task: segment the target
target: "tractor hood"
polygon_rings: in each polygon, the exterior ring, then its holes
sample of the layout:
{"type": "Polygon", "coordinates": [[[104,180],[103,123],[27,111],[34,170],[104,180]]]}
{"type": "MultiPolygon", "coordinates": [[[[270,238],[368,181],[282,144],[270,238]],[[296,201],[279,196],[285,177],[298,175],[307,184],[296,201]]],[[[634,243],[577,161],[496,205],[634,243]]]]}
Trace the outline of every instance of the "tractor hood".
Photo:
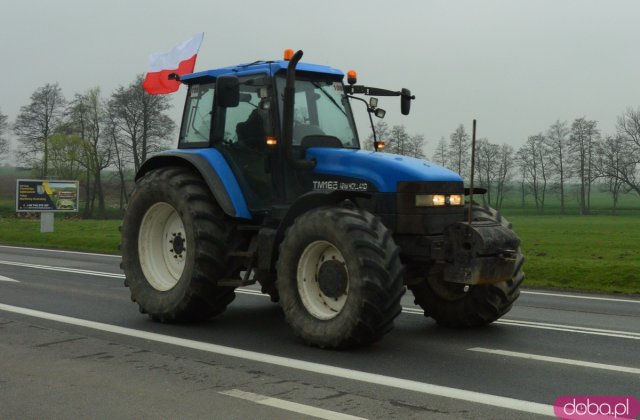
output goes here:
{"type": "Polygon", "coordinates": [[[387,153],[348,149],[314,147],[308,149],[306,153],[306,159],[317,161],[313,173],[318,174],[356,179],[366,181],[374,185],[379,192],[397,192],[397,183],[403,181],[443,181],[463,182],[462,178],[454,172],[433,163],[405,156],[391,154],[387,153]]]}

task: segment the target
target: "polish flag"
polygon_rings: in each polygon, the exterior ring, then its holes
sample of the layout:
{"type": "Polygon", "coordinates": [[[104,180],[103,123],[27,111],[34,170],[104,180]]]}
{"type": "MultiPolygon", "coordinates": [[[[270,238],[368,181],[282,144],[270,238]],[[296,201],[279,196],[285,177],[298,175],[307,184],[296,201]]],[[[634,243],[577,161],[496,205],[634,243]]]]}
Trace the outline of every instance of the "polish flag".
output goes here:
{"type": "Polygon", "coordinates": [[[194,69],[197,54],[203,39],[204,33],[200,33],[176,46],[168,52],[152,54],[149,61],[149,67],[143,85],[144,90],[150,94],[164,94],[178,91],[180,84],[179,80],[169,79],[169,74],[174,73],[179,76],[192,73],[194,69]]]}

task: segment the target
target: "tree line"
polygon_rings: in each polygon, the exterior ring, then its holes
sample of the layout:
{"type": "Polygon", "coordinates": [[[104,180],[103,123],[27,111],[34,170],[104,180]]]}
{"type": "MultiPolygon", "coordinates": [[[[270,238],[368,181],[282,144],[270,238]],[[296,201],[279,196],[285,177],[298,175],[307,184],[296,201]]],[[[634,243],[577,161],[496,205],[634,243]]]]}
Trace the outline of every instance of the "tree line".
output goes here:
{"type": "MultiPolygon", "coordinates": [[[[21,107],[15,121],[11,127],[18,141],[16,155],[19,163],[33,170],[35,176],[44,178],[73,179],[82,180],[85,203],[83,217],[103,217],[106,211],[102,174],[105,169],[112,168],[117,171],[120,187],[119,208],[124,208],[128,195],[126,180],[130,178],[131,168],[136,172],[148,156],[169,147],[176,125],[166,113],[172,107],[166,95],[149,95],[142,88],[142,75],[138,75],[129,85],[116,88],[109,97],[103,97],[99,87],[92,88],[67,100],[57,83],[47,84],[36,89],[31,96],[29,104],[21,107]]],[[[7,117],[0,112],[0,152],[5,156],[9,148],[6,136],[9,129],[7,117]]]]}
{"type": "MultiPolygon", "coordinates": [[[[475,176],[479,184],[487,189],[486,200],[495,207],[501,208],[507,187],[515,180],[519,183],[521,200],[524,208],[526,195],[532,196],[537,212],[543,214],[549,192],[558,192],[561,213],[566,213],[567,183],[577,183],[580,214],[589,214],[591,210],[591,194],[594,183],[599,180],[605,184],[613,197],[613,209],[617,207],[619,196],[624,193],[634,192],[640,195],[640,109],[629,108],[617,118],[616,134],[603,135],[598,127],[598,122],[584,117],[577,118],[571,123],[557,120],[544,131],[530,136],[518,150],[507,144],[497,145],[484,138],[478,140],[476,146],[475,176]]],[[[450,136],[448,141],[442,138],[438,143],[431,160],[468,178],[471,159],[471,140],[462,123],[450,136]]]]}
{"type": "MultiPolygon", "coordinates": [[[[578,184],[578,201],[580,214],[590,214],[592,187],[599,181],[606,186],[613,199],[613,209],[617,207],[620,194],[636,192],[640,197],[640,109],[629,108],[617,118],[616,133],[604,136],[598,127],[598,121],[580,117],[571,122],[557,120],[545,130],[528,137],[523,145],[517,149],[508,144],[494,144],[484,137],[476,140],[475,177],[478,185],[488,189],[485,198],[488,203],[498,209],[502,207],[507,190],[517,183],[521,202],[524,208],[527,197],[532,196],[537,213],[543,214],[549,193],[559,194],[561,214],[565,214],[567,206],[568,186],[578,184]]],[[[471,137],[466,131],[461,123],[447,139],[441,137],[430,160],[461,174],[466,180],[470,177],[471,149],[471,137]]],[[[385,142],[383,151],[422,159],[426,157],[424,152],[425,140],[424,135],[410,135],[403,125],[390,126],[384,121],[375,123],[376,138],[385,142]]],[[[373,134],[362,147],[369,150],[373,150],[373,134]]]]}

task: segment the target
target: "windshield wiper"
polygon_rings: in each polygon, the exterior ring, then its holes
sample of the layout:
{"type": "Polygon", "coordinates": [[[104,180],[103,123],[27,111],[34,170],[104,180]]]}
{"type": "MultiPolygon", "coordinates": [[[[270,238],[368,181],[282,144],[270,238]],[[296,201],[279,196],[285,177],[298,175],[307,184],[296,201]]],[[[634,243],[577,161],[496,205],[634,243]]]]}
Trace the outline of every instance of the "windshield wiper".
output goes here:
{"type": "Polygon", "coordinates": [[[322,86],[317,82],[311,82],[313,86],[319,89],[344,115],[348,117],[347,113],[345,112],[343,107],[340,106],[337,102],[330,94],[326,92],[322,86]]]}

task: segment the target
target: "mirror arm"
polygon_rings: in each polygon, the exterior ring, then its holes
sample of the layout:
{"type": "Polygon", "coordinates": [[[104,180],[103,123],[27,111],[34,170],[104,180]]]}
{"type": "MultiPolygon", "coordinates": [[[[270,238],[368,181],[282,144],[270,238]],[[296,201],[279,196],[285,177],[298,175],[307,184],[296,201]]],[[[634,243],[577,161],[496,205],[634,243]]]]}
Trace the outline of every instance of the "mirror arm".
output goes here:
{"type": "Polygon", "coordinates": [[[350,95],[347,95],[349,98],[361,101],[365,104],[368,114],[372,130],[374,143],[374,149],[377,153],[378,149],[377,148],[378,143],[375,128],[371,114],[375,111],[370,107],[366,100],[365,100],[361,98],[350,95]]]}

